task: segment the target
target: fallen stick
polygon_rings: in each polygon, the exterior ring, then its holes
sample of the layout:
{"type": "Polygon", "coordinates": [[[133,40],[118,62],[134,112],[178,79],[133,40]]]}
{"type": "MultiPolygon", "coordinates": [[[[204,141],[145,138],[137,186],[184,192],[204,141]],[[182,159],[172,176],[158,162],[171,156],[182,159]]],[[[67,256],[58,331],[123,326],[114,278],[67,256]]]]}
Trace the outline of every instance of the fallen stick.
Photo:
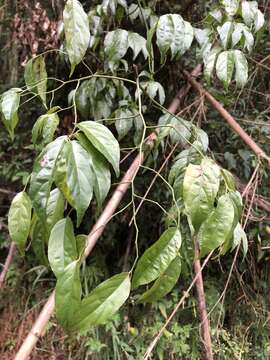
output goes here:
{"type": "Polygon", "coordinates": [[[4,285],[5,279],[11,263],[13,259],[14,255],[16,251],[16,244],[13,242],[12,241],[9,250],[8,255],[7,257],[0,276],[0,290],[4,285]]]}
{"type": "MultiPolygon", "coordinates": [[[[138,170],[144,159],[144,153],[138,154],[114,192],[97,222],[88,236],[87,242],[87,246],[84,254],[86,258],[89,255],[94,247],[98,239],[101,235],[106,225],[114,213],[120,202],[134,178],[138,170]]],[[[26,338],[21,346],[14,359],[15,360],[27,360],[37,342],[45,332],[47,323],[52,315],[55,307],[54,297],[55,291],[53,291],[46,303],[26,338]]],[[[175,113],[181,102],[182,96],[181,94],[186,94],[187,92],[181,89],[176,97],[172,102],[168,109],[168,112],[175,113]]],[[[147,139],[146,143],[150,146],[153,145],[156,138],[156,134],[154,131],[147,139]]],[[[198,76],[201,70],[201,66],[198,65],[192,72],[192,76],[198,76]]],[[[189,85],[187,89],[191,89],[189,85]]]]}
{"type": "Polygon", "coordinates": [[[203,87],[200,83],[195,80],[193,75],[184,70],[183,72],[185,76],[194,89],[207,99],[212,105],[220,114],[227,122],[230,126],[242,139],[250,148],[254,152],[258,159],[264,159],[268,167],[270,168],[270,159],[263,150],[246,132],[236,121],[222,105],[206,90],[203,87]]]}

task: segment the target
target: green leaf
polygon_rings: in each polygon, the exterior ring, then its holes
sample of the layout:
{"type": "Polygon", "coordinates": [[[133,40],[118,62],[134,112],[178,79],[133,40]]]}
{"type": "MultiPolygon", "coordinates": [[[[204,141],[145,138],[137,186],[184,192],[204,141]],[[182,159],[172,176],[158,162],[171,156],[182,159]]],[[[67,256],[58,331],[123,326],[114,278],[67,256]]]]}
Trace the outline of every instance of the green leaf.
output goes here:
{"type": "Polygon", "coordinates": [[[146,39],[137,33],[133,32],[128,32],[128,46],[132,49],[133,53],[133,60],[135,60],[139,53],[142,52],[144,56],[144,57],[146,60],[148,56],[148,52],[146,48],[146,39]]]}
{"type": "Polygon", "coordinates": [[[94,178],[93,190],[96,198],[99,209],[104,201],[108,193],[111,186],[111,176],[109,167],[107,162],[104,158],[92,145],[89,141],[84,134],[80,133],[76,135],[80,143],[87,151],[91,158],[91,166],[94,178]]]}
{"type": "Polygon", "coordinates": [[[210,52],[204,59],[204,75],[208,83],[210,83],[211,78],[215,67],[216,61],[217,56],[221,49],[218,47],[214,47],[210,52]]]}
{"type": "Polygon", "coordinates": [[[30,197],[32,200],[34,208],[37,214],[41,218],[46,218],[46,209],[51,189],[53,183],[57,160],[67,138],[65,135],[54,140],[52,143],[48,144],[35,161],[33,171],[31,178],[29,193],[30,197]]]}
{"type": "Polygon", "coordinates": [[[192,27],[188,22],[184,21],[180,15],[176,14],[168,14],[160,16],[157,26],[156,36],[157,38],[157,44],[161,53],[161,62],[164,63],[165,56],[169,49],[171,48],[172,58],[178,57],[186,52],[190,47],[193,40],[194,35],[194,31],[192,27]]]}
{"type": "Polygon", "coordinates": [[[59,220],[63,218],[65,202],[64,198],[62,194],[59,189],[55,188],[50,193],[48,200],[46,211],[47,216],[46,219],[48,233],[50,233],[53,227],[59,220]]]}
{"type": "Polygon", "coordinates": [[[1,95],[0,105],[1,119],[9,133],[12,140],[13,140],[14,136],[14,129],[16,128],[18,121],[18,114],[17,114],[19,106],[21,89],[19,88],[12,88],[1,95]]]}
{"type": "Polygon", "coordinates": [[[37,218],[33,227],[31,237],[31,246],[37,259],[38,263],[47,267],[49,266],[49,264],[46,253],[46,244],[48,241],[48,233],[46,228],[44,225],[43,221],[42,221],[37,218]]]}
{"type": "Polygon", "coordinates": [[[80,261],[73,261],[65,267],[64,271],[57,280],[55,296],[56,318],[65,329],[68,331],[77,317],[77,315],[80,311],[82,290],[81,286],[80,277],[80,261]]]}
{"type": "Polygon", "coordinates": [[[232,78],[235,62],[234,51],[225,51],[221,53],[220,53],[217,59],[216,66],[216,73],[218,78],[222,81],[225,88],[227,89],[230,84],[232,78]]]}
{"type": "Polygon", "coordinates": [[[80,145],[80,143],[74,140],[66,143],[66,150],[65,154],[67,167],[66,168],[66,182],[69,193],[71,195],[72,201],[71,205],[76,209],[77,215],[77,228],[81,222],[85,212],[89,206],[93,193],[93,181],[94,183],[93,175],[91,167],[91,159],[89,155],[85,149],[80,145]]]}
{"type": "Polygon", "coordinates": [[[153,99],[157,96],[158,96],[160,104],[162,105],[164,103],[165,99],[165,93],[164,89],[160,83],[155,81],[148,81],[146,82],[142,82],[141,85],[144,90],[145,88],[146,93],[150,96],[149,97],[153,99]]]}
{"type": "Polygon", "coordinates": [[[80,2],[76,0],[67,0],[64,10],[63,15],[64,27],[65,33],[66,47],[68,55],[71,65],[71,76],[74,71],[76,65],[82,61],[85,54],[89,45],[90,39],[90,33],[89,28],[88,17],[83,8],[80,2]]]}
{"type": "Polygon", "coordinates": [[[97,286],[81,303],[80,310],[76,315],[75,319],[72,326],[72,330],[82,332],[88,330],[93,326],[104,323],[112,317],[124,303],[128,297],[130,292],[130,281],[128,273],[122,273],[116,275],[97,286]]]}
{"type": "Polygon", "coordinates": [[[235,66],[235,76],[236,84],[241,87],[242,87],[247,83],[248,77],[248,63],[244,54],[239,50],[235,50],[233,51],[235,66]]]}
{"type": "Polygon", "coordinates": [[[76,241],[78,254],[80,258],[81,258],[81,257],[84,253],[85,248],[87,244],[87,242],[88,236],[83,234],[80,234],[76,236],[76,241]]]}
{"type": "Polygon", "coordinates": [[[233,241],[231,249],[232,252],[242,241],[243,251],[243,261],[246,256],[248,249],[248,242],[246,234],[240,223],[237,223],[233,233],[233,241]]]}
{"type": "Polygon", "coordinates": [[[120,148],[118,142],[108,128],[102,124],[91,121],[85,121],[78,124],[77,126],[86,136],[91,143],[108,161],[112,165],[117,176],[119,175],[120,148]]]}
{"type": "Polygon", "coordinates": [[[13,199],[9,210],[8,217],[8,225],[9,233],[11,238],[16,244],[21,254],[24,255],[25,249],[25,245],[30,231],[31,221],[31,214],[32,206],[31,201],[26,192],[22,191],[16,195],[13,199]]]}
{"type": "Polygon", "coordinates": [[[160,299],[166,295],[172,290],[176,283],[180,275],[181,269],[181,260],[179,256],[175,256],[177,257],[172,261],[164,272],[155,282],[151,288],[142,294],[139,298],[137,302],[154,302],[160,299]]]}
{"type": "Polygon", "coordinates": [[[215,199],[219,188],[220,180],[220,171],[218,166],[214,162],[206,158],[202,160],[200,165],[189,164],[186,170],[183,186],[183,196],[186,213],[191,219],[193,226],[196,232],[213,208],[215,199]]]}
{"type": "Polygon", "coordinates": [[[56,277],[59,278],[63,274],[66,267],[67,266],[78,258],[78,254],[75,236],[74,235],[73,225],[71,219],[68,217],[58,221],[52,229],[49,240],[48,247],[48,256],[50,265],[56,277]]]}
{"type": "Polygon", "coordinates": [[[221,174],[223,178],[227,188],[231,191],[235,191],[236,186],[235,183],[235,179],[233,175],[229,171],[225,169],[221,169],[221,174]]]}
{"type": "Polygon", "coordinates": [[[59,118],[57,114],[58,113],[54,113],[48,114],[50,113],[43,115],[42,115],[38,118],[34,125],[32,129],[32,141],[35,145],[37,142],[38,137],[42,137],[42,144],[46,144],[50,143],[53,139],[54,134],[59,124],[59,118]]]}
{"type": "Polygon", "coordinates": [[[133,114],[129,109],[125,108],[120,108],[115,111],[114,115],[117,120],[115,121],[115,125],[118,135],[118,139],[120,140],[128,134],[131,129],[133,125],[133,117],[132,119],[133,114]]]}
{"type": "Polygon", "coordinates": [[[28,61],[25,67],[24,77],[28,90],[36,94],[40,97],[42,101],[46,108],[46,102],[47,80],[47,76],[46,65],[43,56],[39,56],[35,58],[28,61]]]}
{"type": "Polygon", "coordinates": [[[118,30],[111,31],[106,34],[104,41],[104,47],[105,55],[109,65],[109,67],[113,72],[114,68],[114,65],[118,63],[125,55],[127,51],[128,47],[128,33],[126,30],[120,29],[116,29],[118,30]]]}
{"type": "Polygon", "coordinates": [[[201,257],[205,256],[211,251],[224,244],[227,240],[232,235],[234,220],[235,213],[234,206],[230,197],[228,193],[225,195],[221,196],[218,200],[217,206],[212,212],[202,225],[198,235],[200,246],[200,251],[201,257]]]}
{"type": "Polygon", "coordinates": [[[145,252],[139,260],[136,267],[132,280],[132,288],[134,289],[140,286],[148,283],[158,278],[167,268],[171,262],[177,255],[179,249],[181,245],[181,235],[179,230],[175,228],[170,228],[161,235],[160,239],[156,242],[149,248],[145,252]]]}

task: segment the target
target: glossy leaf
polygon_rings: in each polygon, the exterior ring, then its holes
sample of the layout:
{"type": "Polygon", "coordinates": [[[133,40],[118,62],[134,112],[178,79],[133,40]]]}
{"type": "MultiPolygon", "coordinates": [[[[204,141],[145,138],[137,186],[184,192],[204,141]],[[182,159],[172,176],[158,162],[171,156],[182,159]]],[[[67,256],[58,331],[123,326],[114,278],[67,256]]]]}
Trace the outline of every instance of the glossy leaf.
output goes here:
{"type": "Polygon", "coordinates": [[[109,166],[107,162],[104,158],[92,145],[83,133],[77,134],[77,138],[82,146],[86,149],[91,158],[91,166],[94,179],[93,187],[94,193],[100,210],[101,206],[107,195],[111,186],[111,176],[109,166]]]}
{"type": "Polygon", "coordinates": [[[209,84],[214,71],[216,62],[217,56],[221,50],[219,47],[214,47],[210,52],[207,57],[204,58],[204,75],[205,77],[209,84]]]}
{"type": "Polygon", "coordinates": [[[218,200],[217,206],[212,212],[202,225],[198,235],[200,246],[200,253],[202,257],[206,255],[211,251],[215,249],[225,243],[228,238],[232,235],[234,219],[234,206],[229,195],[228,194],[221,196],[218,200]]]}
{"type": "Polygon", "coordinates": [[[218,166],[208,158],[202,160],[200,165],[189,164],[186,170],[183,186],[183,196],[186,212],[191,219],[193,226],[196,232],[202,223],[207,217],[213,209],[215,199],[219,188],[220,178],[220,171],[218,166]]]}
{"type": "Polygon", "coordinates": [[[156,33],[157,39],[157,44],[161,53],[161,62],[164,62],[165,56],[169,49],[171,48],[172,58],[178,57],[186,52],[190,47],[193,40],[194,32],[192,27],[189,23],[184,21],[180,15],[176,14],[169,14],[163,15],[158,20],[156,33]]]}
{"type": "Polygon", "coordinates": [[[47,80],[47,76],[46,65],[43,56],[39,56],[35,58],[28,61],[25,67],[24,77],[28,90],[38,95],[41,99],[45,106],[46,108],[46,102],[47,80]]]}
{"type": "Polygon", "coordinates": [[[17,114],[19,106],[21,89],[19,88],[13,88],[1,94],[0,104],[0,108],[1,118],[5,126],[9,133],[12,140],[13,140],[14,136],[14,129],[16,128],[18,121],[18,114],[17,114]]]}
{"type": "Polygon", "coordinates": [[[66,175],[67,187],[71,196],[72,200],[71,205],[76,209],[77,215],[77,227],[79,226],[86,210],[89,206],[93,193],[93,184],[94,180],[90,162],[91,158],[87,152],[80,144],[80,143],[75,140],[66,143],[66,161],[67,165],[66,170],[66,175]]]}
{"type": "Polygon", "coordinates": [[[181,269],[181,260],[179,256],[175,256],[177,257],[172,261],[164,272],[155,282],[151,288],[145,292],[139,297],[138,302],[153,302],[158,300],[162,298],[166,295],[172,290],[176,283],[180,275],[181,269]]]}
{"type": "Polygon", "coordinates": [[[81,299],[82,291],[80,279],[80,265],[79,261],[73,261],[66,266],[63,273],[60,274],[56,285],[55,296],[56,318],[65,329],[69,330],[77,316],[80,311],[81,299]]]}
{"type": "Polygon", "coordinates": [[[47,144],[51,142],[53,139],[54,134],[59,124],[59,118],[57,114],[58,113],[47,113],[49,114],[42,115],[38,118],[34,125],[32,129],[32,141],[35,145],[36,144],[39,137],[41,137],[42,141],[43,144],[47,144]]]}
{"type": "Polygon", "coordinates": [[[54,174],[56,167],[57,160],[66,140],[66,136],[62,136],[53,141],[52,143],[48,144],[35,161],[33,171],[31,178],[29,193],[30,197],[32,200],[34,208],[39,217],[44,218],[46,217],[46,209],[50,193],[54,178],[54,174]]]}
{"type": "Polygon", "coordinates": [[[118,142],[108,128],[102,124],[91,121],[86,121],[78,124],[77,126],[85,135],[91,143],[108,161],[113,167],[117,176],[119,175],[119,170],[120,150],[118,142]]]}
{"type": "Polygon", "coordinates": [[[263,27],[265,22],[263,13],[258,9],[258,3],[255,1],[242,1],[241,4],[242,15],[243,19],[247,26],[251,27],[253,24],[255,32],[257,32],[263,27]]]}
{"type": "Polygon", "coordinates": [[[233,73],[235,61],[234,52],[232,51],[225,51],[221,53],[220,53],[217,59],[216,66],[216,72],[217,76],[223,83],[225,88],[229,88],[228,87],[231,81],[233,73]]]}
{"type": "Polygon", "coordinates": [[[136,267],[132,280],[132,288],[134,289],[140,286],[148,283],[158,278],[167,268],[171,262],[176,256],[181,245],[181,235],[179,230],[175,228],[170,228],[163,233],[158,241],[154,243],[151,247],[147,249],[139,260],[136,267]]]}
{"type": "Polygon", "coordinates": [[[63,274],[66,267],[67,266],[78,258],[78,254],[75,236],[74,235],[73,225],[71,219],[68,217],[58,221],[52,229],[49,240],[48,247],[48,256],[50,265],[56,277],[59,278],[63,274]]]}
{"type": "Polygon", "coordinates": [[[221,26],[217,27],[217,30],[222,44],[225,50],[226,48],[227,50],[230,41],[233,30],[233,22],[229,21],[227,21],[221,26]]]}
{"type": "Polygon", "coordinates": [[[244,54],[239,50],[234,50],[233,55],[234,53],[235,72],[235,77],[236,83],[239,87],[243,87],[247,82],[248,78],[248,63],[244,54]]]}
{"type": "Polygon", "coordinates": [[[130,292],[130,281],[128,273],[122,273],[116,275],[100,284],[84,299],[83,299],[80,307],[80,311],[76,314],[75,320],[72,326],[72,330],[82,332],[88,330],[93,326],[104,323],[111,318],[124,303],[128,297],[130,292]]]}
{"type": "Polygon", "coordinates": [[[89,28],[88,17],[83,8],[81,4],[78,0],[67,0],[64,10],[63,15],[64,27],[65,33],[66,47],[71,65],[71,75],[75,68],[75,66],[81,62],[86,52],[89,45],[90,39],[90,33],[89,28]]]}
{"type": "Polygon", "coordinates": [[[22,255],[24,255],[25,249],[25,245],[30,231],[32,203],[26,192],[22,191],[16,195],[13,199],[9,210],[8,217],[8,228],[11,239],[15,242],[17,247],[22,255]]]}

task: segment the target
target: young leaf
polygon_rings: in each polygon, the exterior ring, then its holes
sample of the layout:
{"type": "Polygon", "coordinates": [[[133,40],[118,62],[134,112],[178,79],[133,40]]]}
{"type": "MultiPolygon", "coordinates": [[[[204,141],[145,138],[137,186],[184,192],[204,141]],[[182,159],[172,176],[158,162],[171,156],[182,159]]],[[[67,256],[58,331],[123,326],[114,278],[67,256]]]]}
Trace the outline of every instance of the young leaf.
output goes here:
{"type": "Polygon", "coordinates": [[[48,113],[40,116],[35,123],[32,129],[32,140],[33,144],[36,144],[38,137],[41,136],[43,144],[47,144],[51,142],[53,139],[54,134],[59,124],[59,118],[57,114],[57,113],[48,113]]]}
{"type": "Polygon", "coordinates": [[[117,141],[113,135],[107,127],[99,123],[92,121],[85,121],[78,124],[77,126],[86,136],[91,143],[108,161],[113,167],[117,176],[119,175],[119,171],[120,151],[119,145],[117,141]]]}
{"type": "Polygon", "coordinates": [[[239,87],[243,87],[247,82],[248,78],[248,63],[244,54],[239,50],[235,50],[233,51],[235,66],[235,77],[236,83],[239,87]]]}
{"type": "Polygon", "coordinates": [[[128,297],[130,292],[130,279],[128,273],[122,273],[116,275],[100,284],[84,299],[82,301],[79,312],[77,313],[72,326],[72,331],[77,331],[82,332],[87,330],[91,327],[96,325],[105,323],[124,303],[128,297]]]}
{"type": "Polygon", "coordinates": [[[5,126],[9,133],[12,140],[13,140],[14,136],[14,129],[16,128],[18,121],[18,114],[17,114],[19,106],[20,100],[20,95],[21,89],[19,88],[13,88],[1,94],[0,104],[0,108],[1,118],[5,126]]]}
{"type": "Polygon", "coordinates": [[[132,288],[134,289],[140,286],[148,283],[158,278],[167,268],[171,262],[177,255],[179,249],[181,245],[181,235],[179,230],[175,228],[170,228],[161,235],[160,239],[156,242],[149,248],[145,252],[139,260],[136,267],[132,280],[132,288]]]}
{"type": "Polygon", "coordinates": [[[64,209],[65,201],[63,196],[59,189],[55,188],[50,193],[48,200],[46,211],[47,216],[46,219],[48,234],[50,233],[53,227],[59,220],[63,218],[64,209]]]}
{"type": "Polygon", "coordinates": [[[77,134],[77,138],[80,143],[87,151],[91,158],[91,166],[94,178],[93,190],[96,198],[99,209],[100,209],[102,204],[106,197],[109,191],[111,184],[111,176],[109,166],[107,162],[104,158],[92,145],[83,133],[77,134]]]}
{"type": "Polygon", "coordinates": [[[183,54],[188,50],[191,45],[194,36],[194,32],[192,27],[189,23],[184,21],[180,15],[176,14],[168,14],[166,15],[162,15],[159,19],[157,26],[156,37],[157,35],[157,44],[161,53],[161,62],[164,63],[165,56],[169,49],[171,49],[172,57],[173,58],[183,54]]]}
{"type": "Polygon", "coordinates": [[[94,183],[93,175],[91,167],[91,159],[89,155],[85,149],[81,146],[79,142],[76,141],[66,142],[66,153],[65,151],[67,168],[66,169],[66,182],[68,190],[73,200],[71,205],[76,209],[77,215],[77,227],[79,226],[86,210],[89,206],[90,202],[92,198],[93,190],[93,181],[94,183]]]}
{"type": "Polygon", "coordinates": [[[47,76],[46,65],[43,56],[39,56],[35,58],[28,61],[25,67],[24,77],[28,90],[38,95],[41,99],[45,106],[46,108],[46,102],[47,80],[47,76]]]}
{"type": "Polygon", "coordinates": [[[55,295],[55,299],[56,317],[60,324],[68,331],[72,324],[77,317],[77,315],[80,311],[81,299],[82,291],[80,279],[80,261],[73,261],[65,267],[64,271],[57,280],[55,295]]]}
{"type": "Polygon", "coordinates": [[[29,195],[32,200],[34,209],[40,218],[46,218],[46,209],[50,192],[54,178],[54,174],[56,167],[57,160],[66,140],[67,136],[62,136],[53,141],[52,143],[48,144],[38,157],[35,162],[30,184],[29,195]]]}
{"type": "Polygon", "coordinates": [[[24,255],[25,249],[25,245],[30,231],[31,219],[31,214],[32,206],[31,201],[26,192],[22,191],[16,195],[12,201],[9,211],[8,216],[8,225],[9,233],[11,238],[16,244],[21,254],[24,255]]]}
{"type": "Polygon", "coordinates": [[[68,217],[58,221],[52,229],[49,240],[48,247],[48,256],[50,265],[56,277],[59,278],[65,271],[66,266],[67,266],[78,258],[78,254],[75,236],[74,235],[73,225],[71,219],[68,217]]]}
{"type": "Polygon", "coordinates": [[[201,224],[212,210],[219,187],[220,179],[220,171],[218,166],[214,162],[209,159],[203,159],[200,165],[189,164],[186,170],[183,186],[183,196],[186,212],[191,219],[193,226],[196,232],[201,224]]]}
{"type": "Polygon", "coordinates": [[[166,295],[172,290],[176,283],[180,275],[181,269],[181,260],[179,256],[175,256],[177,257],[172,261],[164,272],[155,282],[151,288],[142,294],[139,298],[137,302],[153,302],[158,300],[162,298],[166,295]]]}
{"type": "Polygon", "coordinates": [[[64,10],[63,15],[64,27],[65,33],[66,47],[71,65],[71,72],[70,76],[74,72],[75,66],[81,62],[86,52],[89,45],[90,39],[90,33],[89,28],[88,17],[83,8],[81,4],[78,0],[67,0],[64,10]]]}
{"type": "Polygon", "coordinates": [[[215,249],[225,243],[228,238],[232,236],[235,212],[234,206],[229,194],[221,196],[218,200],[217,206],[212,212],[202,225],[198,235],[200,246],[200,251],[201,257],[205,256],[211,251],[215,249]]]}
{"type": "Polygon", "coordinates": [[[220,53],[217,59],[216,66],[216,72],[217,76],[223,83],[225,88],[227,89],[231,81],[234,68],[235,61],[234,52],[232,51],[225,51],[221,53],[220,53]]]}

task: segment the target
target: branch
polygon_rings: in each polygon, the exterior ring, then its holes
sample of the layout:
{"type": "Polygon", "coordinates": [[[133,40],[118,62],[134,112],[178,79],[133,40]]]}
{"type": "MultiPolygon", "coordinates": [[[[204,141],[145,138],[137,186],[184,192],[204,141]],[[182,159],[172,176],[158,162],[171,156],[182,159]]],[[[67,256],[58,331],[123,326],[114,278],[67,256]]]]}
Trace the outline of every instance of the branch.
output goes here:
{"type": "Polygon", "coordinates": [[[3,269],[0,276],[0,291],[4,285],[6,275],[9,269],[11,263],[13,259],[14,255],[16,251],[16,244],[13,242],[12,241],[9,250],[8,255],[5,262],[3,269]]]}
{"type": "MultiPolygon", "coordinates": [[[[136,157],[120,183],[117,187],[107,205],[92,230],[88,236],[88,240],[84,255],[87,257],[91,252],[102,233],[106,225],[113,215],[124,195],[128,189],[130,184],[134,179],[140,167],[144,160],[144,153],[140,153],[136,157]]],[[[47,301],[32,328],[18,351],[14,360],[27,360],[37,342],[45,332],[46,326],[53,313],[55,305],[54,299],[55,291],[54,290],[47,301]]],[[[176,97],[172,102],[168,110],[169,112],[174,113],[176,112],[183,98],[188,92],[190,89],[189,85],[185,90],[181,89],[176,97]]],[[[156,133],[154,132],[145,140],[148,146],[153,146],[156,138],[156,133]]],[[[198,66],[192,71],[192,76],[199,75],[201,67],[198,66]]]]}
{"type": "Polygon", "coordinates": [[[184,70],[183,72],[185,76],[194,89],[207,99],[212,105],[220,114],[227,122],[230,126],[242,139],[250,148],[254,152],[258,159],[264,159],[268,167],[270,168],[270,159],[262,149],[245,131],[236,121],[229,113],[209,92],[205,90],[201,84],[197,82],[191,74],[184,70]]]}

